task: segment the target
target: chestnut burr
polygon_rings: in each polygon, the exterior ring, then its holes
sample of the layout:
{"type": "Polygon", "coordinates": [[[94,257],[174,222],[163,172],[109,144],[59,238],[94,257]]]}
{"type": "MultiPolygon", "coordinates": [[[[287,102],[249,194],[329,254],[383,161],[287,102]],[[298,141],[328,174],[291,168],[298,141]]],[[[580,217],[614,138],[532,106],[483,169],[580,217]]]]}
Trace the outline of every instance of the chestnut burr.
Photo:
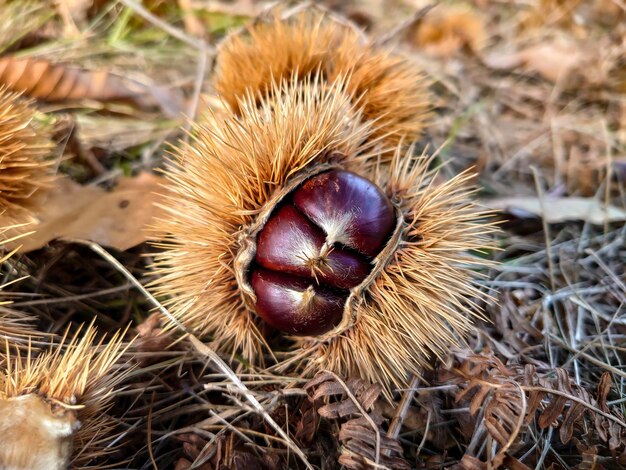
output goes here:
{"type": "Polygon", "coordinates": [[[408,58],[368,39],[324,11],[309,8],[285,17],[278,15],[261,19],[223,41],[217,54],[214,85],[223,106],[194,129],[191,139],[176,150],[166,176],[176,196],[163,204],[167,214],[154,226],[153,236],[160,250],[155,256],[159,278],[155,283],[155,293],[168,299],[166,304],[173,317],[225,354],[240,354],[251,364],[264,367],[269,360],[277,370],[309,377],[324,368],[345,376],[352,374],[381,383],[388,395],[396,387],[407,387],[410,374],[419,375],[435,356],[443,357],[472,327],[486,293],[475,283],[476,271],[492,262],[474,254],[491,245],[489,215],[472,200],[471,175],[465,172],[452,178],[438,176],[432,157],[416,154],[411,146],[421,134],[432,107],[428,85],[417,65],[408,58]],[[262,336],[268,324],[290,336],[262,336]],[[271,354],[276,345],[286,355],[271,354]]]}
{"type": "Polygon", "coordinates": [[[53,147],[51,140],[52,129],[49,125],[41,123],[36,119],[37,111],[30,101],[26,100],[18,93],[12,93],[0,87],[0,228],[4,229],[12,225],[28,222],[32,217],[32,205],[53,182],[55,160],[49,157],[53,147]]]}
{"type": "Polygon", "coordinates": [[[19,348],[7,349],[4,359],[5,367],[0,367],[0,469],[31,470],[58,470],[92,468],[98,458],[106,455],[119,437],[115,421],[107,412],[113,404],[118,385],[127,379],[132,369],[122,358],[129,345],[122,340],[127,331],[120,331],[111,337],[105,346],[96,329],[91,325],[86,328],[79,328],[73,336],[64,335],[59,343],[51,343],[48,349],[34,350],[30,342],[27,351],[21,353],[19,348]]]}

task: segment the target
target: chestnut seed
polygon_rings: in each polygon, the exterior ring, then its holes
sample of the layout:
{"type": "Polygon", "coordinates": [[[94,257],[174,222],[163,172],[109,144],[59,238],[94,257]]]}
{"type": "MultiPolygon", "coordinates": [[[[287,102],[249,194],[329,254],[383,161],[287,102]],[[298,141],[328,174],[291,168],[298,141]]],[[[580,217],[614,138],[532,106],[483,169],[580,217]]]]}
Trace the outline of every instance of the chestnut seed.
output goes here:
{"type": "Polygon", "coordinates": [[[372,271],[371,259],[380,252],[393,231],[395,216],[392,204],[377,186],[368,180],[348,171],[332,170],[309,178],[288,197],[271,215],[257,236],[255,263],[251,275],[251,285],[257,298],[255,306],[256,313],[270,325],[292,334],[315,335],[327,332],[341,321],[345,304],[349,294],[348,290],[361,284],[372,271]]]}
{"type": "Polygon", "coordinates": [[[270,218],[258,237],[256,259],[257,263],[266,268],[316,280],[317,282],[341,289],[349,289],[361,283],[367,276],[371,269],[369,262],[358,254],[346,250],[338,246],[330,246],[325,243],[325,236],[321,229],[317,227],[292,205],[284,205],[274,214],[270,218]]]}
{"type": "Polygon", "coordinates": [[[256,294],[257,299],[255,307],[257,314],[271,326],[289,333],[299,335],[315,335],[323,333],[331,329],[341,320],[347,293],[342,295],[322,286],[315,285],[309,280],[260,268],[254,271],[251,278],[251,284],[256,294]]]}
{"type": "Polygon", "coordinates": [[[395,223],[395,217],[392,204],[383,192],[372,182],[354,173],[343,170],[333,170],[315,176],[307,180],[293,195],[293,200],[296,207],[325,232],[328,242],[342,244],[374,258],[380,251],[393,230],[395,223]]]}

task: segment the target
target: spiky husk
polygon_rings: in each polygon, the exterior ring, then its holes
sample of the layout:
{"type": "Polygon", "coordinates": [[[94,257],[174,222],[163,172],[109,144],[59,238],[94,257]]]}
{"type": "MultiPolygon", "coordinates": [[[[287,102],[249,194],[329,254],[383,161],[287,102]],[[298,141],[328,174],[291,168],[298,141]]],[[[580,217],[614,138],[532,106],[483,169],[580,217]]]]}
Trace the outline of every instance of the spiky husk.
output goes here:
{"type": "Polygon", "coordinates": [[[10,224],[19,222],[23,223],[27,222],[28,205],[33,203],[34,197],[51,184],[53,177],[50,166],[55,162],[48,158],[52,147],[47,130],[41,123],[35,122],[36,110],[26,101],[21,98],[19,94],[0,89],[0,226],[4,228],[10,224]]]}
{"type": "MultiPolygon", "coordinates": [[[[4,284],[0,284],[0,370],[5,369],[7,357],[5,351],[18,348],[24,350],[33,347],[33,342],[37,346],[42,339],[48,335],[37,331],[36,326],[36,319],[32,316],[10,308],[11,299],[3,293],[3,289],[11,282],[4,284]]],[[[15,252],[8,252],[2,253],[3,240],[6,232],[12,229],[12,226],[4,227],[0,226],[0,264],[7,262],[15,252]]]]}
{"type": "Polygon", "coordinates": [[[343,82],[327,86],[315,81],[303,84],[294,80],[271,89],[266,100],[258,102],[251,96],[241,101],[239,116],[215,121],[212,128],[197,126],[189,143],[176,150],[173,165],[167,172],[171,197],[164,203],[168,216],[155,225],[155,238],[166,240],[158,245],[165,250],[156,257],[160,276],[156,286],[158,294],[172,297],[168,305],[174,316],[200,336],[212,338],[215,349],[230,354],[240,353],[251,363],[259,363],[264,343],[258,318],[244,306],[237,284],[234,261],[240,247],[244,230],[261,210],[276,203],[275,197],[293,176],[310,167],[331,162],[366,177],[377,183],[400,208],[405,224],[399,248],[382,273],[357,304],[354,325],[325,343],[313,338],[295,339],[294,357],[278,367],[301,366],[307,376],[324,367],[343,375],[355,373],[388,386],[406,386],[409,373],[416,373],[428,363],[430,352],[442,353],[471,327],[471,319],[479,309],[465,298],[482,295],[474,285],[471,265],[481,263],[467,253],[488,245],[486,237],[494,228],[478,219],[483,215],[468,198],[472,190],[467,188],[468,175],[461,175],[445,183],[435,184],[436,174],[429,170],[430,158],[412,156],[399,147],[388,164],[380,165],[379,150],[366,142],[373,129],[360,121],[360,111],[343,92],[343,82]]]}
{"type": "Polygon", "coordinates": [[[407,58],[371,44],[353,28],[337,21],[321,11],[312,9],[281,21],[277,14],[267,21],[260,21],[248,27],[244,33],[234,34],[222,43],[218,54],[215,87],[221,98],[237,113],[241,113],[239,101],[249,92],[262,100],[272,90],[272,83],[297,76],[301,79],[320,73],[329,84],[341,79],[345,84],[345,90],[355,105],[362,113],[364,119],[377,121],[371,138],[384,140],[387,148],[393,148],[400,142],[412,142],[419,137],[427,120],[430,103],[427,82],[422,71],[407,58]]]}
{"type": "MultiPolygon", "coordinates": [[[[51,344],[48,350],[36,356],[30,348],[25,354],[20,349],[7,351],[6,370],[0,374],[0,400],[8,401],[20,396],[34,394],[42,399],[51,407],[63,409],[72,414],[81,426],[72,434],[73,450],[70,464],[74,468],[81,468],[94,459],[100,457],[113,450],[110,446],[117,436],[114,431],[115,423],[107,414],[113,400],[115,389],[127,376],[131,369],[125,364],[120,363],[122,356],[128,346],[123,343],[124,332],[118,332],[104,345],[104,337],[96,341],[97,331],[93,326],[89,326],[84,332],[79,330],[70,340],[65,335],[58,344],[51,344]]],[[[4,449],[9,453],[29,450],[4,449]]]]}

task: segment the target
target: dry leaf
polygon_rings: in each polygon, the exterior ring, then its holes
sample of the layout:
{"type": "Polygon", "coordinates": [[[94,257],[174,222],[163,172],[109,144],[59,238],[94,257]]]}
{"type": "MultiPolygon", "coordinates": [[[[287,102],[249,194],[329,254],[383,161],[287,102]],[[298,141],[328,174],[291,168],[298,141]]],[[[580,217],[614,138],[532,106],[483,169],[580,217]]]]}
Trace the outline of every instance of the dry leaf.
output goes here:
{"type": "Polygon", "coordinates": [[[135,81],[114,75],[107,71],[89,71],[58,64],[54,64],[46,60],[8,56],[0,57],[0,84],[11,90],[24,93],[30,97],[50,102],[78,100],[113,101],[128,101],[140,107],[145,108],[159,106],[170,116],[177,116],[183,106],[179,97],[174,94],[158,87],[149,86],[135,81]]]}
{"type": "Polygon", "coordinates": [[[181,122],[177,120],[149,120],[98,114],[94,113],[78,114],[73,116],[78,129],[81,143],[87,148],[99,148],[111,153],[122,152],[130,148],[162,141],[171,133],[178,131],[181,122]]]}
{"type": "Polygon", "coordinates": [[[589,39],[592,27],[603,26],[608,28],[618,26],[624,17],[625,11],[619,1],[613,0],[540,0],[526,3],[529,8],[519,8],[519,27],[521,31],[528,30],[530,34],[542,28],[558,28],[582,39],[589,39]]]}
{"type": "MultiPolygon", "coordinates": [[[[34,232],[9,245],[9,250],[21,246],[18,252],[26,252],[41,248],[51,241],[57,239],[85,239],[124,251],[145,241],[144,227],[152,221],[160,210],[153,204],[162,197],[155,192],[163,192],[160,186],[164,180],[160,177],[146,172],[136,177],[122,179],[116,188],[109,192],[94,186],[82,186],[67,178],[60,179],[56,187],[48,193],[47,198],[34,215],[36,222],[20,228],[21,232],[34,232]]],[[[18,234],[11,232],[11,236],[18,234]]]]}
{"type": "Polygon", "coordinates": [[[197,37],[206,39],[208,31],[207,29],[195,14],[191,0],[178,0],[178,5],[183,15],[183,21],[186,31],[191,35],[197,37]]]}
{"type": "Polygon", "coordinates": [[[506,51],[494,52],[486,56],[484,61],[487,66],[499,70],[508,70],[520,67],[531,73],[535,73],[552,82],[565,81],[570,82],[573,77],[583,77],[587,81],[593,83],[600,83],[606,78],[601,75],[599,68],[589,69],[594,60],[593,56],[579,44],[570,40],[554,39],[550,41],[545,41],[522,49],[518,51],[506,51]]]}
{"type": "Polygon", "coordinates": [[[556,82],[565,77],[576,68],[582,65],[584,57],[581,49],[572,43],[556,42],[539,44],[525,49],[519,53],[521,61],[523,62],[526,69],[533,73],[537,73],[549,81],[556,82]]]}
{"type": "Polygon", "coordinates": [[[546,198],[542,201],[536,197],[510,197],[506,198],[485,199],[481,201],[483,205],[495,210],[500,210],[522,218],[528,217],[528,215],[542,217],[547,223],[557,223],[582,220],[597,225],[601,225],[607,222],[620,222],[626,220],[626,210],[610,205],[606,205],[596,199],[575,197],[563,198],[546,198]]]}

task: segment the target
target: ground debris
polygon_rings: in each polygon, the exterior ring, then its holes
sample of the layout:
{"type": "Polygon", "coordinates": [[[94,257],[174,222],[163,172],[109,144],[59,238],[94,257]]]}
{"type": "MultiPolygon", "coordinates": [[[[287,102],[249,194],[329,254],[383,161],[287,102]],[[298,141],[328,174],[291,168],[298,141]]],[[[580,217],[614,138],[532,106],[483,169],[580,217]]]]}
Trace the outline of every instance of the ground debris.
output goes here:
{"type": "Polygon", "coordinates": [[[320,372],[303,387],[309,392],[309,400],[313,402],[323,399],[327,401],[334,397],[337,401],[321,406],[318,410],[319,415],[328,420],[339,421],[340,426],[338,439],[342,446],[338,462],[349,469],[360,470],[375,468],[380,465],[389,468],[400,469],[410,469],[410,464],[403,457],[403,449],[397,439],[386,436],[381,426],[385,418],[375,404],[382,390],[379,384],[369,384],[361,378],[352,378],[345,382],[330,372],[320,372]]]}

